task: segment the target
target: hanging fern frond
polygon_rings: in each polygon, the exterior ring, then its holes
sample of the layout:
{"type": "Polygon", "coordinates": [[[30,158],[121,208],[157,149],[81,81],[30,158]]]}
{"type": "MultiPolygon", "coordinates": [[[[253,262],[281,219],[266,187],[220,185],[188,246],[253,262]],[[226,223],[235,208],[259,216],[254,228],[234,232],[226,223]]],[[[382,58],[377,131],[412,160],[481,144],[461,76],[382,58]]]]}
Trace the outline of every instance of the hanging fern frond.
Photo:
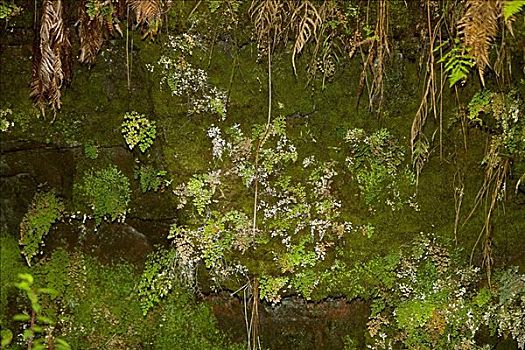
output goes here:
{"type": "Polygon", "coordinates": [[[81,63],[94,64],[97,56],[104,42],[104,34],[103,29],[104,29],[102,21],[95,17],[91,18],[88,12],[87,4],[80,7],[79,28],[80,50],[79,60],[81,63]]]}
{"type": "Polygon", "coordinates": [[[30,96],[34,99],[44,115],[46,103],[56,112],[61,108],[61,89],[64,83],[68,78],[67,74],[68,70],[67,59],[67,50],[71,48],[65,28],[62,15],[63,9],[61,0],[45,0],[42,7],[43,11],[42,13],[38,44],[35,48],[34,57],[30,96]]]}
{"type": "MultiPolygon", "coordinates": [[[[447,73],[450,87],[454,86],[457,82],[466,80],[470,72],[470,70],[475,64],[475,57],[470,54],[468,49],[463,47],[459,39],[456,39],[454,44],[447,53],[442,56],[438,62],[439,63],[444,63],[444,72],[447,73]]],[[[434,50],[437,51],[447,44],[446,42],[434,50]]]]}
{"type": "Polygon", "coordinates": [[[168,1],[164,3],[160,0],[129,0],[128,3],[131,9],[135,14],[136,21],[138,26],[142,26],[145,30],[143,38],[149,37],[152,38],[157,34],[162,22],[162,16],[172,2],[168,1]]]}
{"type": "Polygon", "coordinates": [[[503,4],[503,13],[505,21],[509,21],[509,19],[518,13],[524,8],[525,8],[525,0],[514,0],[512,1],[505,1],[503,4]]]}
{"type": "Polygon", "coordinates": [[[463,42],[466,47],[470,48],[470,54],[475,60],[479,73],[482,84],[484,85],[484,77],[485,67],[490,66],[489,59],[489,51],[492,43],[498,32],[498,19],[501,14],[501,0],[486,0],[482,1],[476,0],[467,0],[466,5],[466,11],[458,25],[459,32],[463,37],[463,42]]]}
{"type": "Polygon", "coordinates": [[[317,9],[310,1],[307,0],[301,3],[292,14],[291,23],[296,28],[293,28],[296,34],[296,38],[292,55],[292,64],[295,75],[296,73],[295,58],[302,50],[307,42],[313,37],[316,42],[318,41],[318,29],[321,28],[323,21],[317,9]]]}
{"type": "Polygon", "coordinates": [[[252,0],[249,12],[254,24],[256,33],[256,37],[259,48],[265,50],[268,46],[272,51],[285,36],[284,34],[286,27],[285,23],[287,11],[285,7],[288,3],[280,0],[252,0]]]}
{"type": "Polygon", "coordinates": [[[119,26],[116,16],[116,10],[111,0],[84,0],[80,9],[79,19],[77,23],[79,27],[80,49],[79,62],[89,64],[94,64],[97,56],[105,41],[108,36],[113,35],[115,31],[122,36],[122,32],[119,26]]]}

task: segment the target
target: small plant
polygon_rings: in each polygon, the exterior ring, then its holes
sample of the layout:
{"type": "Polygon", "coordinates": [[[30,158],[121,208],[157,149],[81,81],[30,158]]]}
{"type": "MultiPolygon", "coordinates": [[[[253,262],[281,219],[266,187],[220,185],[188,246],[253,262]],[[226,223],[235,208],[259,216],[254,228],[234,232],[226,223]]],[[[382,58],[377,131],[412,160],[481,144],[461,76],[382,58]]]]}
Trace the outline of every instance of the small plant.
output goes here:
{"type": "Polygon", "coordinates": [[[134,177],[139,180],[140,188],[143,193],[150,191],[158,191],[161,187],[163,183],[163,177],[167,175],[167,172],[164,170],[155,170],[152,166],[146,165],[141,165],[135,172],[134,177]]]}
{"type": "Polygon", "coordinates": [[[418,207],[413,202],[414,198],[412,187],[415,183],[415,176],[406,166],[404,171],[398,170],[402,167],[405,157],[405,153],[399,143],[387,129],[381,129],[371,134],[367,134],[364,129],[348,129],[345,140],[349,147],[349,155],[346,159],[347,167],[357,181],[358,187],[364,201],[370,210],[375,210],[379,203],[383,203],[395,210],[399,209],[405,204],[418,207]]]}
{"type": "MultiPolygon", "coordinates": [[[[439,63],[445,63],[445,71],[448,75],[449,84],[450,88],[460,81],[464,82],[467,78],[471,68],[476,64],[473,56],[469,54],[469,50],[462,46],[459,39],[455,39],[454,44],[447,53],[442,56],[438,62],[439,63]]],[[[437,53],[447,42],[434,49],[437,53]]]]}
{"type": "Polygon", "coordinates": [[[84,144],[84,155],[88,158],[93,160],[97,158],[98,156],[98,150],[97,146],[90,142],[84,144]]]}
{"type": "Polygon", "coordinates": [[[6,19],[6,20],[17,15],[22,11],[21,7],[16,5],[11,1],[1,0],[0,3],[0,19],[6,19]]]}
{"type": "Polygon", "coordinates": [[[177,281],[177,254],[175,250],[160,250],[150,255],[146,264],[141,279],[136,288],[144,316],[152,308],[163,298],[170,293],[174,285],[177,281]]]}
{"type": "Polygon", "coordinates": [[[127,144],[130,150],[134,149],[137,145],[143,154],[149,147],[151,147],[156,136],[156,129],[155,122],[148,119],[143,115],[136,112],[129,112],[124,115],[124,121],[122,124],[122,133],[127,144]]]}
{"type": "Polygon", "coordinates": [[[93,212],[96,224],[99,225],[103,218],[108,218],[112,221],[119,219],[124,219],[126,214],[131,195],[130,184],[128,178],[114,166],[110,166],[107,168],[96,171],[88,171],[84,176],[83,182],[76,187],[86,199],[93,212]]]}
{"type": "Polygon", "coordinates": [[[9,121],[7,117],[13,114],[12,110],[8,108],[6,109],[0,109],[0,132],[7,132],[10,127],[14,125],[14,122],[10,121],[9,121]]]}
{"type": "MultiPolygon", "coordinates": [[[[14,285],[20,290],[25,293],[30,302],[32,312],[16,314],[13,318],[14,320],[26,323],[21,337],[28,347],[28,349],[37,350],[51,349],[62,350],[70,350],[71,348],[67,342],[57,337],[53,337],[51,333],[55,322],[45,314],[42,306],[39,301],[41,295],[46,294],[53,295],[57,292],[49,288],[35,288],[33,284],[34,280],[32,274],[20,273],[18,276],[20,281],[14,285]]],[[[11,330],[4,329],[2,332],[2,348],[10,344],[13,337],[11,330]]]]}
{"type": "Polygon", "coordinates": [[[26,259],[28,265],[31,265],[31,261],[34,256],[38,254],[39,248],[43,243],[45,237],[49,232],[53,224],[61,218],[64,210],[64,206],[62,202],[56,195],[54,191],[36,193],[29,210],[25,215],[20,226],[20,239],[19,243],[23,246],[22,253],[26,259]]]}

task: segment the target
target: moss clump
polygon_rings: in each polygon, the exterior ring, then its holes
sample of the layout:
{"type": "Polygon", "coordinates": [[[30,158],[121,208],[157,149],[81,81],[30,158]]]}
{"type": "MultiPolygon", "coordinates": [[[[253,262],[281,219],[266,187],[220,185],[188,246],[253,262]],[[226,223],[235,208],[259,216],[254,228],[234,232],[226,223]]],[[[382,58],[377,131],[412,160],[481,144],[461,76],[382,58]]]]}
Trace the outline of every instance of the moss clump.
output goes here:
{"type": "Polygon", "coordinates": [[[54,223],[60,219],[65,208],[63,204],[54,191],[50,191],[36,194],[29,210],[24,217],[20,226],[20,245],[23,246],[22,253],[25,257],[28,264],[31,265],[32,258],[38,254],[39,248],[54,223]]]}
{"type": "Polygon", "coordinates": [[[131,196],[130,184],[128,178],[114,166],[110,166],[106,168],[96,171],[89,171],[85,173],[82,183],[76,185],[76,190],[85,200],[93,212],[96,224],[99,225],[104,217],[112,221],[119,219],[124,219],[127,212],[131,196]]]}

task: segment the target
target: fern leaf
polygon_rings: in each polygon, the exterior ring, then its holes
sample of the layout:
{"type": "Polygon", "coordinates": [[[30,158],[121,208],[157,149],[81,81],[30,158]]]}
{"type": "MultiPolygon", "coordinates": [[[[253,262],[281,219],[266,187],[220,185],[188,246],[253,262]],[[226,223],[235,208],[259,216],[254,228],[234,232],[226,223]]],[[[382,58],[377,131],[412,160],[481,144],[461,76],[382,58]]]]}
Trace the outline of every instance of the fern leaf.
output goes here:
{"type": "Polygon", "coordinates": [[[490,66],[489,61],[489,51],[492,43],[498,31],[498,19],[501,13],[501,1],[497,0],[488,0],[484,1],[474,0],[467,0],[466,5],[466,11],[459,23],[458,28],[460,33],[463,37],[463,42],[465,46],[470,48],[470,53],[474,58],[476,62],[482,84],[484,85],[484,72],[486,67],[490,66]]]}
{"type": "Polygon", "coordinates": [[[510,18],[521,11],[525,6],[525,0],[512,0],[514,1],[508,0],[510,1],[505,1],[503,5],[503,13],[505,21],[509,21],[510,18]]]}
{"type": "Polygon", "coordinates": [[[317,31],[322,25],[322,20],[315,6],[307,0],[300,5],[294,12],[292,16],[292,25],[296,25],[296,38],[292,55],[292,65],[296,75],[296,71],[295,58],[302,50],[307,42],[313,37],[316,41],[318,40],[317,31]]]}

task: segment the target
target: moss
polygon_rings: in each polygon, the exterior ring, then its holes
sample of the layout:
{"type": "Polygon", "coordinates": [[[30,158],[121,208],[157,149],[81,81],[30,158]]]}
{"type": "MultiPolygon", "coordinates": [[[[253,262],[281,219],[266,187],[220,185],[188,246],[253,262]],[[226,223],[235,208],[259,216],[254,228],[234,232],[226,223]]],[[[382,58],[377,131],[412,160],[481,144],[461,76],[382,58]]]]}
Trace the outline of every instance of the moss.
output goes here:
{"type": "Polygon", "coordinates": [[[18,292],[17,291],[13,284],[18,281],[17,274],[27,272],[27,267],[23,261],[17,240],[2,233],[0,235],[0,278],[1,282],[0,287],[0,325],[4,328],[11,322],[10,317],[13,311],[10,307],[10,302],[18,292]]]}

